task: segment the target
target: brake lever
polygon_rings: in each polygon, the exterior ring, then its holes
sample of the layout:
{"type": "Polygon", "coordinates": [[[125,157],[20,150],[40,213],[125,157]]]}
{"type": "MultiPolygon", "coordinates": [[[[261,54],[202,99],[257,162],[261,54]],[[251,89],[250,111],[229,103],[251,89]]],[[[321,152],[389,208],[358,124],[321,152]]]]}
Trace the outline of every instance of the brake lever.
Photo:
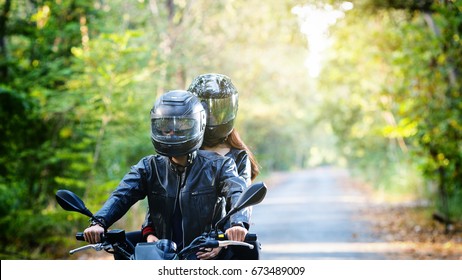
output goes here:
{"type": "Polygon", "coordinates": [[[245,246],[249,248],[249,249],[253,249],[254,247],[254,245],[245,242],[237,241],[228,240],[225,240],[221,241],[217,241],[218,245],[217,247],[223,247],[235,245],[241,246],[245,246]]]}
{"type": "Polygon", "coordinates": [[[78,252],[90,249],[94,249],[96,251],[100,251],[104,249],[105,248],[103,244],[102,243],[98,243],[96,244],[90,244],[74,249],[69,251],[69,255],[70,253],[71,255],[77,252],[78,252]]]}

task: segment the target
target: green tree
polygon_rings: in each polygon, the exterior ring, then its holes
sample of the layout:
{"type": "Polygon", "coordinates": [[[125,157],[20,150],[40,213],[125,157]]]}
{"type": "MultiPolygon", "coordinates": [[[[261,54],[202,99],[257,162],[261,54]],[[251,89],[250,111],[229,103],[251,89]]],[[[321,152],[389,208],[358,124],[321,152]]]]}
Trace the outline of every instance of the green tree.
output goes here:
{"type": "Polygon", "coordinates": [[[1,120],[2,135],[7,136],[1,146],[2,156],[0,162],[1,177],[0,181],[2,209],[2,217],[0,221],[2,228],[2,251],[10,251],[14,254],[24,249],[40,247],[47,242],[46,238],[36,239],[37,232],[47,235],[53,232],[54,218],[47,215],[49,205],[57,187],[64,186],[81,187],[85,185],[80,179],[90,172],[88,167],[81,168],[87,163],[86,153],[89,143],[81,140],[85,137],[69,130],[72,115],[61,109],[67,105],[59,102],[52,104],[56,97],[66,95],[66,81],[79,69],[71,69],[72,59],[71,48],[84,42],[86,21],[96,16],[92,7],[87,1],[62,1],[58,2],[42,1],[3,1],[2,6],[2,16],[0,22],[2,26],[0,70],[3,74],[0,79],[0,87],[2,103],[1,120]]]}
{"type": "Polygon", "coordinates": [[[323,77],[322,83],[327,90],[336,92],[335,97],[325,103],[326,111],[335,113],[332,124],[345,155],[358,166],[369,171],[377,169],[376,175],[384,172],[383,164],[390,166],[391,174],[399,174],[393,166],[405,164],[412,170],[419,168],[427,182],[436,182],[439,194],[438,207],[443,213],[447,221],[461,210],[455,205],[460,205],[460,159],[460,96],[461,86],[460,69],[461,45],[460,41],[461,23],[461,1],[355,1],[356,6],[332,32],[336,38],[335,52],[323,77]],[[356,30],[364,30],[367,32],[352,32],[356,30]]]}

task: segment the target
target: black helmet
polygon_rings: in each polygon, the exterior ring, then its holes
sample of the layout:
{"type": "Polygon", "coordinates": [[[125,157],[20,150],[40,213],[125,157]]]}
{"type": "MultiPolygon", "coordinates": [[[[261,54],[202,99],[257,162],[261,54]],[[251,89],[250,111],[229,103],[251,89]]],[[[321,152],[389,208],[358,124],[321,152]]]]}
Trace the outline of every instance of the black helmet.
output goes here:
{"type": "Polygon", "coordinates": [[[202,144],[206,120],[206,116],[205,111],[199,99],[188,91],[180,90],[174,90],[163,94],[155,103],[151,111],[151,138],[155,149],[157,153],[168,157],[188,155],[199,149],[202,144]]]}
{"type": "Polygon", "coordinates": [[[234,124],[234,120],[237,114],[238,106],[238,91],[232,83],[230,78],[222,74],[210,73],[197,76],[190,85],[188,91],[199,97],[207,113],[207,124],[204,139],[204,144],[207,146],[213,146],[223,141],[232,131],[234,124]]]}

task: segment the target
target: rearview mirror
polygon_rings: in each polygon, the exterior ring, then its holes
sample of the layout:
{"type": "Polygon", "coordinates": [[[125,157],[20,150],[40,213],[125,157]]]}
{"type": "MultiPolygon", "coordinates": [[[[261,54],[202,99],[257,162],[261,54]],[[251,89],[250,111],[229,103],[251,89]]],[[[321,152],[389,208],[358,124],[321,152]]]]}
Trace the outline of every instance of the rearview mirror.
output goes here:
{"type": "Polygon", "coordinates": [[[234,207],[222,218],[215,224],[215,229],[217,229],[227,221],[230,217],[230,216],[243,209],[250,206],[255,205],[259,203],[263,200],[267,193],[267,189],[266,185],[262,182],[258,182],[249,186],[240,196],[234,207]]]}
{"type": "Polygon", "coordinates": [[[64,210],[69,211],[78,212],[83,214],[89,217],[93,217],[93,216],[92,212],[88,209],[86,207],[83,201],[74,193],[68,190],[58,190],[56,194],[56,199],[58,203],[64,210]]]}

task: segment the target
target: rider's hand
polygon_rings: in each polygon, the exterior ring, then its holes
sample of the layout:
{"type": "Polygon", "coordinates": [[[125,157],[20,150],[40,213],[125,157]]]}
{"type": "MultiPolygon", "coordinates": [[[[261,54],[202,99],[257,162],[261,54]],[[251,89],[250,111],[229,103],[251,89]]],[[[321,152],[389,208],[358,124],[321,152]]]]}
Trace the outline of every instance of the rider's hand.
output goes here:
{"type": "Polygon", "coordinates": [[[159,239],[155,236],[152,234],[150,234],[146,237],[148,243],[149,242],[157,242],[159,239]]]}
{"type": "Polygon", "coordinates": [[[212,259],[216,257],[218,257],[217,256],[221,250],[221,249],[219,246],[218,248],[214,248],[210,251],[198,251],[196,254],[197,258],[201,260],[205,260],[212,259]]]}
{"type": "MultiPolygon", "coordinates": [[[[227,236],[228,240],[237,241],[244,241],[247,233],[248,232],[246,228],[239,226],[234,226],[230,228],[225,232],[227,236]]],[[[222,248],[218,247],[213,249],[209,251],[198,251],[196,255],[198,259],[203,260],[212,259],[217,257],[220,252],[222,248]]]]}
{"type": "Polygon", "coordinates": [[[84,230],[84,237],[86,242],[93,244],[97,243],[101,241],[101,234],[104,233],[104,228],[99,225],[93,225],[84,230]]]}
{"type": "Polygon", "coordinates": [[[234,226],[228,229],[227,229],[225,233],[226,233],[228,240],[237,241],[244,241],[245,239],[245,237],[248,232],[246,228],[239,226],[234,226]]]}

